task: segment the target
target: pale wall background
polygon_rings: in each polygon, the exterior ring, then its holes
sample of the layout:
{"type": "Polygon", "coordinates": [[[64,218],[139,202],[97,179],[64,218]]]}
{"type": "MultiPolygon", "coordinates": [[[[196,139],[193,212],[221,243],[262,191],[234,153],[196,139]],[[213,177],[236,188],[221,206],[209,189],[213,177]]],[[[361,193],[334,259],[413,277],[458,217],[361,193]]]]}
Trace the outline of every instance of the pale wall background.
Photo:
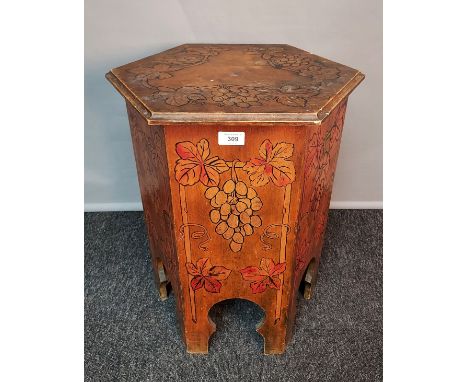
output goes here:
{"type": "Polygon", "coordinates": [[[287,43],[363,71],[366,78],[350,97],[332,197],[332,208],[381,208],[382,198],[382,0],[299,0],[293,1],[261,0],[164,0],[85,0],[85,191],[85,210],[123,210],[142,209],[128,123],[123,99],[103,77],[110,69],[184,43],[287,43]]]}

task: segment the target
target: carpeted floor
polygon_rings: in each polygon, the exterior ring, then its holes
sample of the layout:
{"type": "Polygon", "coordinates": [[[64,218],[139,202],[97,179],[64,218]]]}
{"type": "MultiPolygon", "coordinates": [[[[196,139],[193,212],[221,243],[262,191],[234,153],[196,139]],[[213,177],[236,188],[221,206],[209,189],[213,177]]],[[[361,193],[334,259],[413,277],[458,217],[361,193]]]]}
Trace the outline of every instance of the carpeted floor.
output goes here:
{"type": "Polygon", "coordinates": [[[217,331],[210,340],[210,353],[206,355],[187,355],[178,328],[173,294],[164,302],[159,301],[154,285],[142,212],[85,213],[85,381],[271,381],[382,381],[382,222],[383,214],[381,210],[331,210],[315,294],[312,300],[299,299],[294,337],[285,354],[278,356],[262,355],[263,345],[262,337],[255,332],[255,326],[262,318],[262,311],[252,303],[239,300],[227,301],[215,306],[212,318],[217,325],[217,331]]]}

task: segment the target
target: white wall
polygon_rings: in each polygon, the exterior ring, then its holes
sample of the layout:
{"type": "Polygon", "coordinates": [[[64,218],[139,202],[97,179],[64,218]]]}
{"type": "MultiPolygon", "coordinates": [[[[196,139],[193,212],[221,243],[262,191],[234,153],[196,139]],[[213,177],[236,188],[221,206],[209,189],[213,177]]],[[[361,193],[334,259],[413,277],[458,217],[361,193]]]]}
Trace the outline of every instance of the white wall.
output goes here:
{"type": "Polygon", "coordinates": [[[294,1],[274,0],[224,0],[137,0],[85,0],[85,210],[119,210],[140,208],[140,198],[128,123],[123,99],[103,77],[110,69],[184,43],[286,43],[309,51],[360,70],[367,77],[350,97],[331,205],[338,208],[381,207],[382,193],[382,0],[298,0],[294,1]]]}

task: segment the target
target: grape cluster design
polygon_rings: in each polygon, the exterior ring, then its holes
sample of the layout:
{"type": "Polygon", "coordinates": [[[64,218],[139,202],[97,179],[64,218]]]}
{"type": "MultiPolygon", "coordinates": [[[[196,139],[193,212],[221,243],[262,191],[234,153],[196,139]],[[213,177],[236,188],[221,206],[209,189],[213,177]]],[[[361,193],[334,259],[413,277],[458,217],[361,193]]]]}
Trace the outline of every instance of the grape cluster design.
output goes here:
{"type": "Polygon", "coordinates": [[[216,224],[215,232],[220,235],[225,239],[230,241],[230,249],[234,252],[239,252],[242,248],[246,236],[253,235],[254,229],[262,225],[261,217],[257,213],[262,208],[263,204],[257,193],[253,188],[249,187],[243,182],[238,181],[233,164],[233,178],[226,181],[221,188],[215,186],[207,188],[205,192],[205,197],[209,200],[213,208],[210,212],[209,216],[212,223],[216,224]]]}

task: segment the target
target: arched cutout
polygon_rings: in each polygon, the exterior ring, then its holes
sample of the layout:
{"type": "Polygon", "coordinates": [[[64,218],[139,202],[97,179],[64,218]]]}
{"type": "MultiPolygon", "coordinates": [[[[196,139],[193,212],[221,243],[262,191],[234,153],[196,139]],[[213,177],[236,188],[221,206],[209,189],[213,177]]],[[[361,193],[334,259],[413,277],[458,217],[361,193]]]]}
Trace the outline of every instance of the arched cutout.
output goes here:
{"type": "Polygon", "coordinates": [[[209,343],[215,350],[227,346],[231,347],[229,343],[236,343],[243,342],[249,347],[263,349],[264,344],[264,340],[261,334],[256,330],[262,325],[265,318],[265,311],[257,304],[247,299],[236,298],[225,300],[218,302],[211,307],[208,313],[209,320],[215,324],[215,332],[210,338],[209,343]]]}

